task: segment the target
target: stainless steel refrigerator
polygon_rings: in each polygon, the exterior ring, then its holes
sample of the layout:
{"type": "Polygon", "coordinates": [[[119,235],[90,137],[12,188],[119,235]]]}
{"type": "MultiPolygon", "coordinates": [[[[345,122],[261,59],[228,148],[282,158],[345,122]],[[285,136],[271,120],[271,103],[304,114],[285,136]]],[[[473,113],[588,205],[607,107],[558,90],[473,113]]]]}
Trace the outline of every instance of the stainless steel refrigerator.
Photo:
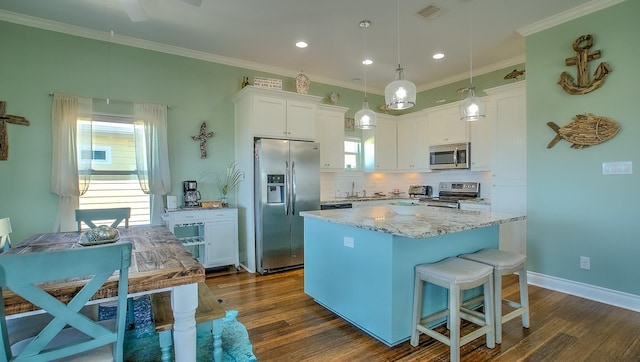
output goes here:
{"type": "Polygon", "coordinates": [[[301,266],[304,262],[304,234],[303,219],[298,213],[302,211],[318,210],[320,206],[320,147],[318,143],[301,141],[270,139],[256,139],[255,144],[255,228],[257,268],[260,273],[264,273],[301,266]]]}

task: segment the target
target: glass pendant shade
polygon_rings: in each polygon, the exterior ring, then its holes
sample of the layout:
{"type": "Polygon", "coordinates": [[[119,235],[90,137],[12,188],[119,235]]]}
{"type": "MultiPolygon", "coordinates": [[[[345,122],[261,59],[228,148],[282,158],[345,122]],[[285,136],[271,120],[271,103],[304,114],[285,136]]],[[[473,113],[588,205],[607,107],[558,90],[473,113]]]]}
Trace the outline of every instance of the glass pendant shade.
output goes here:
{"type": "Polygon", "coordinates": [[[396,79],[385,87],[385,102],[388,109],[399,110],[407,109],[416,105],[416,86],[411,82],[405,79],[403,75],[403,69],[398,65],[396,79]]]}
{"type": "Polygon", "coordinates": [[[361,129],[371,129],[375,127],[376,121],[376,113],[369,109],[369,105],[367,100],[365,99],[363,103],[362,109],[355,113],[355,118],[356,128],[361,129]]]}
{"type": "Polygon", "coordinates": [[[461,103],[459,107],[460,115],[460,120],[467,121],[476,121],[486,117],[486,107],[485,103],[482,99],[475,96],[475,92],[473,87],[469,89],[468,97],[463,101],[461,103]]]}

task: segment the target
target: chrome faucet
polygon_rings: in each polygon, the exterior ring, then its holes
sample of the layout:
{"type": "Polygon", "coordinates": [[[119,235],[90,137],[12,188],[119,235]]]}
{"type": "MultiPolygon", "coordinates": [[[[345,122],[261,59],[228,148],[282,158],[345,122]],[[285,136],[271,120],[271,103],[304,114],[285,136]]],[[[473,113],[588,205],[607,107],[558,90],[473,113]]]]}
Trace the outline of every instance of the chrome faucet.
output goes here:
{"type": "Polygon", "coordinates": [[[352,188],[351,195],[352,197],[355,196],[355,182],[352,181],[352,188]]]}

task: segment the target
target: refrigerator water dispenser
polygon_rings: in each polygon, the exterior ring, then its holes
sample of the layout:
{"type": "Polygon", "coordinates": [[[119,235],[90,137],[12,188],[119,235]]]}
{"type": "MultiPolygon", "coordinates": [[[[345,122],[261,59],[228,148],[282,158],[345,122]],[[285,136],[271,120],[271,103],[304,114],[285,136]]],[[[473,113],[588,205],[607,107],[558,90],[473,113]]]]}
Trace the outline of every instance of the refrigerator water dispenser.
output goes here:
{"type": "Polygon", "coordinates": [[[267,175],[267,190],[266,194],[267,198],[267,203],[271,204],[272,203],[284,203],[284,192],[285,190],[284,175],[267,175]]]}

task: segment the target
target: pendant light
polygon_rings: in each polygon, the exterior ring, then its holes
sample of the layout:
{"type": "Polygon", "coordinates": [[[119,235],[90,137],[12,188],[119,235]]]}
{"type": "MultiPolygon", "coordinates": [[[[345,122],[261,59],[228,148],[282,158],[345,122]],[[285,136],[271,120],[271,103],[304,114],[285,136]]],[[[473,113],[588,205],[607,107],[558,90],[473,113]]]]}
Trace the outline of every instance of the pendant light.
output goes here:
{"type": "MultiPolygon", "coordinates": [[[[364,80],[364,99],[362,109],[357,112],[354,117],[355,119],[355,124],[356,128],[361,129],[371,129],[375,127],[376,123],[376,114],[369,107],[367,99],[367,82],[366,69],[367,65],[363,58],[364,80]]],[[[371,24],[369,20],[364,20],[360,22],[359,26],[365,30],[365,39],[364,43],[365,53],[366,58],[366,30],[371,24]]]]}
{"type": "Polygon", "coordinates": [[[476,121],[486,117],[486,107],[485,103],[482,99],[475,96],[475,88],[473,85],[473,75],[472,70],[473,66],[472,59],[472,40],[471,11],[469,7],[469,46],[470,68],[470,87],[468,87],[468,95],[466,99],[462,101],[459,107],[460,115],[460,120],[467,121],[476,121]]]}
{"type": "Polygon", "coordinates": [[[397,0],[397,9],[398,37],[397,41],[398,53],[398,67],[396,70],[396,79],[385,87],[385,102],[388,109],[399,110],[407,109],[415,106],[416,98],[416,86],[411,82],[405,79],[404,78],[403,69],[400,64],[400,13],[399,6],[400,0],[397,0]]]}

